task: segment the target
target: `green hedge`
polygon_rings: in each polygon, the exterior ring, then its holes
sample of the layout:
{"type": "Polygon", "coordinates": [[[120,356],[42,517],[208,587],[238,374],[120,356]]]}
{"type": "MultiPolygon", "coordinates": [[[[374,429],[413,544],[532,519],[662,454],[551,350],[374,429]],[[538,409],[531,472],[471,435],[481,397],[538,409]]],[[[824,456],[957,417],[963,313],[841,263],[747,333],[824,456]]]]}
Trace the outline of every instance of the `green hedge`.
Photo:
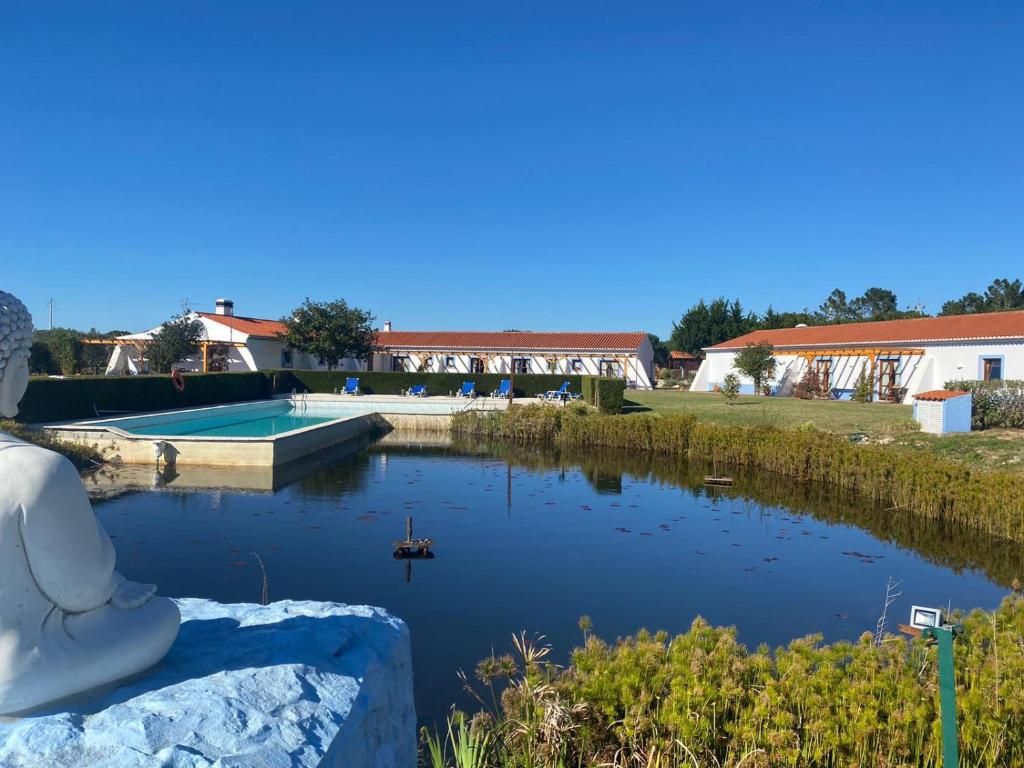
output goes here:
{"type": "Polygon", "coordinates": [[[33,378],[19,406],[18,422],[48,422],[74,419],[95,418],[95,410],[140,412],[209,405],[266,398],[270,396],[270,380],[261,372],[185,374],[185,392],[176,392],[168,375],[157,376],[42,378],[33,378]]]}
{"type": "Polygon", "coordinates": [[[607,377],[584,376],[581,386],[582,399],[588,404],[595,406],[604,413],[617,413],[621,412],[624,400],[624,394],[626,386],[625,380],[607,377]]]}
{"type": "Polygon", "coordinates": [[[1024,380],[981,381],[977,380],[955,380],[944,383],[945,389],[969,391],[972,395],[972,427],[979,429],[996,427],[1011,428],[1024,428],[1024,380]]]}
{"type": "MultiPolygon", "coordinates": [[[[425,384],[429,395],[445,395],[458,391],[465,380],[474,380],[478,394],[484,395],[496,390],[507,374],[458,374],[280,370],[239,373],[185,374],[186,389],[181,394],[174,389],[169,376],[33,378],[21,403],[18,420],[24,422],[51,422],[95,417],[95,409],[106,411],[145,412],[261,399],[293,390],[327,394],[342,389],[348,377],[355,375],[360,379],[360,390],[366,394],[399,394],[416,384],[425,384]]],[[[608,412],[618,412],[622,406],[624,382],[617,379],[559,375],[530,374],[514,376],[516,397],[528,397],[559,388],[564,381],[570,381],[570,392],[584,392],[586,401],[608,412]]]]}
{"type": "MultiPolygon", "coordinates": [[[[280,370],[264,372],[272,379],[274,393],[289,393],[292,389],[317,393],[329,393],[343,389],[347,378],[354,376],[359,378],[361,392],[365,394],[397,395],[417,384],[426,384],[428,395],[446,395],[459,391],[464,381],[470,380],[475,382],[477,394],[489,394],[498,388],[502,380],[510,377],[506,374],[464,374],[401,372],[377,372],[280,370]]],[[[570,391],[581,392],[581,376],[526,374],[513,377],[516,397],[527,397],[559,388],[564,381],[570,381],[570,391]]]]}

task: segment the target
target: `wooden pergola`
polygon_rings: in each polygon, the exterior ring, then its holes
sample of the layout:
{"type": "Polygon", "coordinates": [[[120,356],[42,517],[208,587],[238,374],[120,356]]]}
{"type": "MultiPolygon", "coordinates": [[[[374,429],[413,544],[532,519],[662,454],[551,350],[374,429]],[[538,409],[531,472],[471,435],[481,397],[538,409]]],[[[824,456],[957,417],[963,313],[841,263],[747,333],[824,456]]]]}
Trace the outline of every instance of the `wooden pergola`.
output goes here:
{"type": "MultiPolygon", "coordinates": [[[[880,359],[924,356],[925,350],[918,348],[879,348],[838,347],[834,348],[804,348],[780,349],[776,352],[781,355],[791,355],[806,360],[808,370],[817,358],[855,358],[866,357],[869,362],[869,378],[872,383],[872,389],[875,390],[875,379],[877,363],[880,359]]],[[[877,386],[881,397],[881,380],[877,386]]]]}
{"type": "MultiPolygon", "coordinates": [[[[122,346],[134,348],[139,358],[144,357],[146,347],[151,343],[151,339],[118,339],[83,339],[81,343],[102,346],[122,346]]],[[[199,344],[202,360],[202,370],[205,372],[209,370],[209,348],[223,347],[242,348],[246,347],[245,343],[224,341],[202,340],[199,344]]]]}
{"type": "Polygon", "coordinates": [[[630,355],[618,353],[597,354],[590,352],[553,352],[549,350],[500,350],[444,349],[416,349],[393,347],[383,347],[380,351],[388,353],[393,357],[398,356],[416,357],[422,365],[425,358],[437,356],[466,356],[483,360],[484,373],[489,372],[493,360],[509,357],[513,366],[515,359],[526,357],[543,357],[546,362],[558,364],[580,359],[586,359],[598,362],[598,371],[602,361],[611,361],[621,368],[623,378],[628,380],[630,355]]]}

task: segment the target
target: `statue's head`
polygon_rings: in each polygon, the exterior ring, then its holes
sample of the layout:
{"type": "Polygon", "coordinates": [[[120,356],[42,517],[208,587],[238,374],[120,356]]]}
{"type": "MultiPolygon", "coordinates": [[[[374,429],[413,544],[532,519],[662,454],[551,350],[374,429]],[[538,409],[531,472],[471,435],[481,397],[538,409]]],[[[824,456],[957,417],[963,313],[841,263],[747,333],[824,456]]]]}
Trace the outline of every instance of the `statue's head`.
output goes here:
{"type": "Polygon", "coordinates": [[[0,290],[0,416],[12,418],[18,413],[18,404],[25,392],[29,379],[29,357],[33,330],[31,316],[22,302],[12,295],[0,290]]]}

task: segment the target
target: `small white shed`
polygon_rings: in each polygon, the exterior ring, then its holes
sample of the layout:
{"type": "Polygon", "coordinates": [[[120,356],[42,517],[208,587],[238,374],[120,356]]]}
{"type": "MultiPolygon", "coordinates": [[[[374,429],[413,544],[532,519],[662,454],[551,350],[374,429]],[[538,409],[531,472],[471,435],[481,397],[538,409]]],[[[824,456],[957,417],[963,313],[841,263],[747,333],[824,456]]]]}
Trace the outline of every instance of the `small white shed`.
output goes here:
{"type": "Polygon", "coordinates": [[[920,423],[922,432],[941,434],[971,431],[972,397],[970,393],[965,391],[933,390],[915,395],[913,408],[914,418],[920,423]]]}

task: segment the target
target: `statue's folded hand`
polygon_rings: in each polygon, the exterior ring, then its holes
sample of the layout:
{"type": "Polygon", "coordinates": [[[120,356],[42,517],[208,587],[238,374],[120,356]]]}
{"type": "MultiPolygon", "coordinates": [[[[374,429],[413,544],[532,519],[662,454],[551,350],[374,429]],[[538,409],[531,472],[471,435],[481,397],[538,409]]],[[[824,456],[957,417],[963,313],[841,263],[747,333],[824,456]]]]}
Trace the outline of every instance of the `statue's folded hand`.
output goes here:
{"type": "Polygon", "coordinates": [[[110,600],[111,604],[116,608],[124,610],[129,610],[137,608],[149,601],[156,591],[156,585],[150,584],[143,584],[122,579],[116,586],[110,600]]]}

